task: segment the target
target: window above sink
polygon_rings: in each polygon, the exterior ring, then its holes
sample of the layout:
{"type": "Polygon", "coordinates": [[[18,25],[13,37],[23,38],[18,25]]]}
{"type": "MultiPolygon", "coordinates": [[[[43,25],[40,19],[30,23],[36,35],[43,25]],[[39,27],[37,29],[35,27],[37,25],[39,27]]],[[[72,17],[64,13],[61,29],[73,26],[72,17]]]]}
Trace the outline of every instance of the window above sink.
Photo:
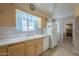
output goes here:
{"type": "Polygon", "coordinates": [[[29,31],[36,31],[41,28],[41,17],[38,17],[27,13],[19,10],[16,10],[16,29],[18,32],[29,31]]]}

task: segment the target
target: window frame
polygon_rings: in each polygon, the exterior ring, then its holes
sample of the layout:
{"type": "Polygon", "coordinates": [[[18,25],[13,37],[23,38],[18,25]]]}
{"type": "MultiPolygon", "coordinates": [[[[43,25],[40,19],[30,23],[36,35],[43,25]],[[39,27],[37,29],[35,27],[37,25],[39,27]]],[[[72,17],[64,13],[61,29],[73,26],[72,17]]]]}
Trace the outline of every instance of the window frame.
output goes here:
{"type": "MultiPolygon", "coordinates": [[[[33,16],[37,18],[38,18],[40,17],[36,16],[30,14],[23,11],[17,10],[16,8],[16,14],[17,12],[22,13],[28,15],[26,16],[27,20],[27,31],[24,31],[26,32],[29,31],[29,21],[30,23],[29,19],[31,16],[31,20],[33,16]],[[27,16],[28,16],[28,17],[27,18],[27,16]]],[[[17,14],[16,17],[16,27],[17,27],[17,22],[19,25],[19,27],[22,27],[20,28],[17,29],[17,28],[15,29],[20,32],[24,32],[23,29],[22,26],[23,28],[22,23],[22,19],[21,21],[22,18],[17,21],[17,14]],[[19,22],[21,23],[19,24],[18,21],[19,22]]],[[[37,25],[38,28],[36,29],[39,29],[39,26],[37,25]]],[[[33,31],[32,29],[31,31],[33,31]]],[[[21,15],[20,14],[20,16],[21,16],[21,15]]],[[[22,16],[23,16],[23,15],[22,14],[22,16]]],[[[38,22],[37,21],[37,23],[38,23],[38,22]]]]}

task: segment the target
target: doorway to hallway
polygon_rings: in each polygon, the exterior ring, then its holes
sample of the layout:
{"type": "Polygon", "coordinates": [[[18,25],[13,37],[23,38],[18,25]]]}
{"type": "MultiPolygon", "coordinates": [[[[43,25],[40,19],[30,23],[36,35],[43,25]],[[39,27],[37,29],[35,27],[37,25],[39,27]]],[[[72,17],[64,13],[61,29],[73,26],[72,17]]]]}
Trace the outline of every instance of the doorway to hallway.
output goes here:
{"type": "Polygon", "coordinates": [[[72,44],[73,34],[73,24],[66,24],[65,33],[64,32],[63,42],[68,41],[70,41],[72,44]]]}

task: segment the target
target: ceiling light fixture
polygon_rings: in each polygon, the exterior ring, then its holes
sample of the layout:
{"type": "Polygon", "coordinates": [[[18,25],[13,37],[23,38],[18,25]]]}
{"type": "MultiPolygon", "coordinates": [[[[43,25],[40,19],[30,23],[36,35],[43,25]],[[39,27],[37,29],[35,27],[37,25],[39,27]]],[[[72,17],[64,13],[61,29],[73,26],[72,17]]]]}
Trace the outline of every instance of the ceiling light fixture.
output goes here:
{"type": "Polygon", "coordinates": [[[34,4],[30,4],[29,7],[31,11],[35,11],[35,5],[34,4]]]}

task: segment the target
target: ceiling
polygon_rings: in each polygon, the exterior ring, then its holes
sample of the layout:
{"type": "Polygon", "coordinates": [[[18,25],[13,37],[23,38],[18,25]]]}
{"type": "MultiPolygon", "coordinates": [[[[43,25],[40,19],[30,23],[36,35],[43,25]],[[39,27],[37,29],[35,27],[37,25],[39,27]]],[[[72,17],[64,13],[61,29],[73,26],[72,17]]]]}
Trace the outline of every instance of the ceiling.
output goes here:
{"type": "MultiPolygon", "coordinates": [[[[74,7],[78,5],[79,5],[79,4],[75,3],[33,3],[37,8],[44,12],[50,13],[49,14],[49,16],[56,18],[61,18],[74,15],[74,7]]],[[[26,4],[27,6],[27,3],[26,4]]],[[[22,6],[23,8],[23,5],[22,6]]]]}
{"type": "Polygon", "coordinates": [[[56,18],[61,18],[74,15],[74,7],[79,4],[66,3],[42,3],[40,4],[35,4],[37,5],[39,9],[43,10],[45,12],[49,12],[50,16],[56,18]]]}

